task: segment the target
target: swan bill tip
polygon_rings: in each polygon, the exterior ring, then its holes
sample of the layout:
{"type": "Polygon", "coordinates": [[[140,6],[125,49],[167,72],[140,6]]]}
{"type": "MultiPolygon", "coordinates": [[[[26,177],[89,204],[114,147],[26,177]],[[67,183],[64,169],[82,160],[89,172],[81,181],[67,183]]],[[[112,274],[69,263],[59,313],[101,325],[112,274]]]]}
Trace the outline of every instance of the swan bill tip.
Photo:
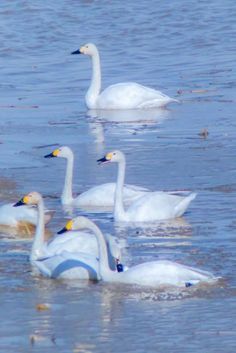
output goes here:
{"type": "Polygon", "coordinates": [[[69,220],[66,224],[65,227],[63,227],[59,232],[58,230],[57,234],[62,234],[68,231],[72,230],[73,222],[73,220],[69,220]]]}
{"type": "Polygon", "coordinates": [[[44,156],[44,158],[49,158],[58,157],[59,153],[60,153],[60,149],[57,149],[52,152],[44,156]]]}
{"type": "Polygon", "coordinates": [[[62,234],[68,231],[65,226],[64,228],[63,228],[56,233],[58,234],[62,234]]]}
{"type": "Polygon", "coordinates": [[[72,52],[71,51],[71,55],[79,54],[83,54],[82,53],[79,48],[78,50],[76,50],[72,52]]]}
{"type": "Polygon", "coordinates": [[[99,165],[104,164],[110,162],[110,157],[109,159],[107,154],[106,156],[105,156],[102,158],[97,160],[97,162],[99,165]]]}
{"type": "Polygon", "coordinates": [[[25,205],[23,198],[21,199],[12,206],[14,207],[16,207],[20,206],[25,205]]]}

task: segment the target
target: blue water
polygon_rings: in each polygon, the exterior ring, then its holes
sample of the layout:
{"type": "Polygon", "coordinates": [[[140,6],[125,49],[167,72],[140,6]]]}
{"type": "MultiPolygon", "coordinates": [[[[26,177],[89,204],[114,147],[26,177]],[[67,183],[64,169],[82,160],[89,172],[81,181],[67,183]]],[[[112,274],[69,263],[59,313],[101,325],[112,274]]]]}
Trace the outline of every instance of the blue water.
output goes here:
{"type": "Polygon", "coordinates": [[[154,290],[100,283],[67,283],[33,276],[28,259],[31,241],[1,234],[0,275],[1,320],[0,325],[0,348],[1,352],[153,352],[235,352],[236,344],[235,317],[236,303],[235,296],[236,284],[234,266],[236,258],[235,229],[236,180],[235,115],[235,41],[236,33],[235,16],[236,6],[234,1],[147,1],[143,2],[79,1],[66,0],[37,2],[12,0],[0,3],[0,28],[1,34],[0,65],[1,71],[0,96],[1,202],[16,201],[27,192],[36,190],[44,194],[47,207],[57,211],[49,229],[54,233],[63,226],[68,215],[61,208],[60,201],[65,165],[63,160],[44,160],[43,156],[59,145],[69,145],[75,153],[75,168],[74,191],[80,192],[94,185],[116,179],[116,166],[98,167],[96,161],[108,151],[119,148],[127,155],[127,182],[158,190],[193,190],[198,194],[182,221],[161,224],[155,228],[123,228],[114,224],[110,213],[94,213],[89,215],[103,230],[127,240],[128,246],[124,259],[130,265],[159,258],[172,260],[206,269],[224,278],[219,284],[210,288],[190,288],[181,292],[154,290]],[[71,52],[87,42],[94,42],[101,52],[103,87],[113,83],[132,80],[152,87],[180,100],[182,104],[174,104],[164,111],[107,113],[88,113],[83,100],[91,78],[91,62],[87,56],[70,56],[71,52]],[[40,303],[49,303],[49,310],[38,312],[35,306],[40,303]],[[198,134],[205,128],[210,134],[205,138],[198,134]]]}

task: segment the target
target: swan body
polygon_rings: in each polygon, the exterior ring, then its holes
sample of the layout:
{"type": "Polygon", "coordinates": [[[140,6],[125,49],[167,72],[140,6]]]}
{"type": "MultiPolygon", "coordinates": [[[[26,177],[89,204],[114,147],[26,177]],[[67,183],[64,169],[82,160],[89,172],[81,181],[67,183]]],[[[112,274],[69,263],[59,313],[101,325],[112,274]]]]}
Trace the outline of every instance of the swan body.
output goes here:
{"type": "MultiPolygon", "coordinates": [[[[38,214],[37,209],[33,207],[25,206],[19,209],[14,207],[13,208],[14,204],[9,203],[0,206],[0,226],[4,226],[23,230],[24,226],[25,226],[29,231],[31,226],[36,226],[37,222],[38,214]]],[[[45,214],[44,219],[46,225],[51,219],[52,217],[52,212],[46,211],[45,210],[45,214]]],[[[7,228],[3,228],[6,230],[7,232],[7,228]]]]}
{"type": "Polygon", "coordinates": [[[175,99],[171,98],[159,91],[133,82],[127,82],[115,84],[108,87],[103,91],[101,93],[101,77],[100,56],[97,48],[93,43],[88,43],[72,53],[73,54],[83,54],[91,56],[92,60],[92,66],[93,68],[91,84],[88,90],[85,98],[87,107],[90,109],[100,109],[105,110],[109,109],[113,110],[126,109],[146,109],[157,108],[165,106],[171,102],[179,102],[175,99]]]}
{"type": "Polygon", "coordinates": [[[117,150],[109,153],[97,162],[102,163],[114,162],[118,163],[118,173],[115,196],[114,215],[115,220],[121,222],[153,222],[167,219],[171,219],[182,216],[188,207],[191,201],[196,197],[196,193],[192,193],[187,196],[175,195],[171,193],[159,191],[157,192],[151,192],[147,193],[131,203],[127,210],[124,209],[122,192],[124,183],[125,173],[125,164],[126,166],[125,155],[121,151],[117,150]]]}
{"type": "Polygon", "coordinates": [[[184,287],[202,282],[213,282],[218,279],[209,272],[176,263],[171,261],[165,260],[146,262],[129,268],[124,272],[115,272],[110,269],[108,265],[108,260],[106,246],[104,236],[98,227],[86,217],[79,216],[70,221],[64,229],[65,232],[69,229],[88,229],[94,232],[99,245],[99,273],[103,281],[108,282],[120,283],[156,287],[164,285],[168,285],[184,287]]]}
{"type": "MultiPolygon", "coordinates": [[[[62,146],[51,153],[45,156],[45,158],[59,157],[67,159],[67,164],[65,180],[63,191],[61,197],[62,204],[67,205],[73,205],[79,207],[113,207],[114,205],[116,183],[107,183],[103,184],[93,187],[74,198],[72,194],[72,180],[73,176],[74,156],[72,150],[67,146],[62,146]]],[[[125,204],[129,204],[140,197],[150,191],[144,188],[133,185],[125,185],[123,189],[124,196],[124,200],[125,204]]]]}
{"type": "MultiPolygon", "coordinates": [[[[73,240],[71,231],[67,239],[66,233],[57,237],[48,243],[44,243],[44,205],[42,196],[36,192],[31,192],[14,205],[16,206],[29,205],[37,205],[38,209],[38,219],[35,236],[30,256],[30,260],[35,269],[36,270],[46,276],[56,278],[64,278],[95,279],[95,273],[97,278],[98,268],[97,261],[99,255],[97,242],[95,237],[92,233],[79,232],[75,232],[73,240]]],[[[108,249],[111,268],[116,269],[116,262],[120,255],[120,249],[116,243],[107,238],[108,249]]]]}
{"type": "Polygon", "coordinates": [[[59,254],[52,256],[39,258],[33,262],[34,268],[34,272],[39,273],[47,277],[57,279],[65,279],[96,280],[100,280],[98,262],[97,258],[87,253],[73,253],[64,251],[59,254]]]}

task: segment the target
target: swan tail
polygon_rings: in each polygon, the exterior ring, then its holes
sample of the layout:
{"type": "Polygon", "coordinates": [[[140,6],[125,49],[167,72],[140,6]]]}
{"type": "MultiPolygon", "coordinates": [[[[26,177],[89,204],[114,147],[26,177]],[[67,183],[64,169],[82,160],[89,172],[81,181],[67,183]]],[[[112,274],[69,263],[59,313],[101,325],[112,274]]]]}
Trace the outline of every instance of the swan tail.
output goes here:
{"type": "Polygon", "coordinates": [[[191,201],[192,201],[196,198],[197,194],[198,193],[191,193],[191,194],[183,199],[182,200],[179,204],[175,207],[176,217],[182,216],[187,209],[191,201]]]}

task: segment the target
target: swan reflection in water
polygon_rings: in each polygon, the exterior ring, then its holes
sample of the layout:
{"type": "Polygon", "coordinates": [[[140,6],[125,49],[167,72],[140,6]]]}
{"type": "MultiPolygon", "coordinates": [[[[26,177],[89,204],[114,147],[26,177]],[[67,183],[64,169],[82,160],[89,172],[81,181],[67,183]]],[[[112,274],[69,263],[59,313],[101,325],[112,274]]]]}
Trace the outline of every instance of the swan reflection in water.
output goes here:
{"type": "Polygon", "coordinates": [[[89,119],[89,125],[92,133],[95,137],[95,143],[101,144],[105,142],[105,130],[109,130],[109,134],[113,130],[117,133],[120,128],[122,134],[127,133],[127,134],[144,133],[149,127],[157,126],[167,119],[172,111],[162,108],[157,109],[141,110],[87,110],[87,116],[89,119]]]}

